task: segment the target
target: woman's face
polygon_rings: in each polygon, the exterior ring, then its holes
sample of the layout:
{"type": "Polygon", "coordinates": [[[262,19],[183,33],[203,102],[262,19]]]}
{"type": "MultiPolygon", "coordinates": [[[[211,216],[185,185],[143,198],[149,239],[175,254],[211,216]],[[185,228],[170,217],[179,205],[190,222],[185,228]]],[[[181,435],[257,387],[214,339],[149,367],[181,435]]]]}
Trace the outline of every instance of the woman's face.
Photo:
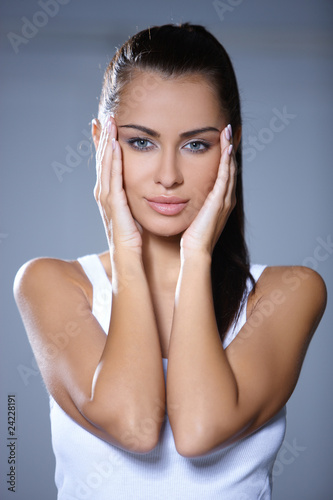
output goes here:
{"type": "Polygon", "coordinates": [[[141,72],[125,87],[115,117],[118,129],[118,139],[122,149],[124,176],[124,184],[129,206],[133,216],[145,230],[160,236],[180,235],[191,223],[202,206],[205,199],[215,182],[221,153],[220,146],[220,133],[227,123],[221,112],[217,97],[205,79],[200,76],[164,79],[156,73],[150,76],[150,85],[147,72],[141,72]]]}

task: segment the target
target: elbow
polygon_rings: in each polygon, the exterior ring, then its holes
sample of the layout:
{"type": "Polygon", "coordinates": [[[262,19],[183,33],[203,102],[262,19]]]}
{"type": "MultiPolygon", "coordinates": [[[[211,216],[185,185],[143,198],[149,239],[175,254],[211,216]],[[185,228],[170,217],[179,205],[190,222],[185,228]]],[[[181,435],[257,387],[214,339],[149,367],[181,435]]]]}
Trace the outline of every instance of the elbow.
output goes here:
{"type": "Polygon", "coordinates": [[[194,426],[185,426],[181,429],[179,428],[174,431],[175,446],[178,453],[186,458],[196,458],[204,456],[215,451],[220,450],[228,446],[238,438],[235,429],[231,429],[227,426],[223,427],[220,423],[215,425],[211,422],[207,422],[206,424],[198,424],[194,426]]]}
{"type": "Polygon", "coordinates": [[[191,434],[187,433],[186,435],[175,437],[175,446],[178,453],[182,456],[186,458],[197,458],[202,457],[209,453],[213,451],[206,437],[200,434],[200,435],[191,434]]]}
{"type": "Polygon", "coordinates": [[[157,445],[159,441],[161,426],[150,417],[138,418],[124,418],[124,415],[117,417],[117,427],[116,425],[117,438],[121,447],[134,453],[143,454],[151,452],[157,445]]]}
{"type": "Polygon", "coordinates": [[[215,434],[210,427],[209,431],[204,425],[196,424],[198,425],[181,428],[179,427],[175,430],[173,430],[176,450],[182,456],[186,458],[194,458],[203,456],[212,451],[214,445],[211,436],[215,434]]]}
{"type": "Polygon", "coordinates": [[[149,453],[157,446],[162,422],[157,421],[149,417],[138,417],[135,412],[121,411],[120,408],[111,410],[103,404],[91,400],[86,403],[82,413],[85,417],[92,424],[99,429],[102,434],[104,440],[111,444],[131,452],[139,454],[149,453]]]}
{"type": "Polygon", "coordinates": [[[207,452],[201,444],[201,440],[199,440],[195,437],[190,435],[175,439],[175,446],[177,451],[179,455],[183,456],[185,458],[197,458],[205,455],[207,452]]]}

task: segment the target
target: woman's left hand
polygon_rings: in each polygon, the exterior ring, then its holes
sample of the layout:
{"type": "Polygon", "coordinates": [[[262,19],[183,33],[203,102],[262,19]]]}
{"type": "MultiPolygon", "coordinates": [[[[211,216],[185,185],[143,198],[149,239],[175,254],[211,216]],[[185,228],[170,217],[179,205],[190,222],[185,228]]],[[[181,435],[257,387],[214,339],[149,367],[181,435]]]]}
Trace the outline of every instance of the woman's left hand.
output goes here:
{"type": "Polygon", "coordinates": [[[181,256],[182,260],[194,254],[201,253],[212,255],[213,250],[218,239],[221,234],[229,216],[236,204],[236,196],[235,194],[237,170],[235,156],[232,143],[232,134],[231,125],[228,125],[221,133],[220,139],[221,149],[221,157],[216,180],[213,188],[209,193],[202,207],[193,221],[184,233],[181,240],[181,256]]]}

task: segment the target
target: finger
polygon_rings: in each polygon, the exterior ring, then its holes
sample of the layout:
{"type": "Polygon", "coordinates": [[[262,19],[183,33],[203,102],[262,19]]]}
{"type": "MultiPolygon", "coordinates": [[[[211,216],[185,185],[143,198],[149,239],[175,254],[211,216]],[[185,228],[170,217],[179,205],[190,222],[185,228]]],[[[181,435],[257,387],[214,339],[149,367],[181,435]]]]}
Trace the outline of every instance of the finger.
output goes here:
{"type": "Polygon", "coordinates": [[[122,158],[121,149],[118,141],[114,137],[112,140],[112,145],[113,155],[112,153],[111,177],[110,182],[111,192],[115,193],[119,193],[123,188],[122,164],[122,158]]]}
{"type": "Polygon", "coordinates": [[[97,149],[96,154],[96,183],[94,191],[95,191],[95,197],[97,200],[100,198],[101,192],[101,182],[102,162],[105,148],[107,135],[107,130],[105,126],[103,126],[99,140],[97,149]]]}
{"type": "Polygon", "coordinates": [[[107,136],[107,127],[103,126],[99,141],[98,146],[96,153],[96,162],[97,174],[99,178],[100,176],[101,164],[102,162],[105,148],[107,136]]]}
{"type": "Polygon", "coordinates": [[[116,137],[116,125],[114,119],[110,117],[106,124],[106,130],[105,143],[103,153],[102,163],[101,170],[101,176],[102,192],[106,194],[110,192],[110,183],[112,164],[113,155],[112,142],[113,138],[116,137]]]}
{"type": "Polygon", "coordinates": [[[112,147],[112,138],[116,136],[116,126],[114,120],[110,117],[105,126],[102,132],[101,137],[101,147],[98,160],[99,162],[100,193],[101,196],[105,195],[109,192],[110,188],[110,182],[112,163],[112,158],[113,154],[112,147]]]}
{"type": "Polygon", "coordinates": [[[230,167],[232,148],[230,148],[231,144],[231,137],[226,134],[227,126],[221,133],[220,139],[221,147],[221,156],[216,179],[213,187],[206,199],[199,213],[199,218],[213,220],[211,216],[211,209],[216,214],[224,207],[226,194],[228,191],[230,176],[230,167]]]}
{"type": "Polygon", "coordinates": [[[237,166],[234,152],[233,150],[230,156],[231,160],[230,161],[230,176],[227,191],[225,197],[225,202],[226,206],[230,207],[234,207],[235,206],[236,198],[236,194],[237,172],[237,166]]]}
{"type": "Polygon", "coordinates": [[[220,139],[221,151],[220,163],[219,164],[217,176],[212,192],[212,196],[216,196],[220,204],[223,203],[225,197],[228,190],[229,185],[231,176],[230,173],[231,161],[231,157],[233,148],[232,143],[232,136],[230,133],[231,126],[228,125],[221,133],[220,139]]]}
{"type": "Polygon", "coordinates": [[[225,196],[225,203],[228,208],[232,207],[233,208],[236,200],[235,193],[236,184],[237,166],[234,148],[233,147],[233,139],[232,128],[229,123],[225,130],[226,147],[230,158],[229,161],[229,178],[227,190],[225,196]],[[229,146],[227,145],[229,141],[229,146]]]}

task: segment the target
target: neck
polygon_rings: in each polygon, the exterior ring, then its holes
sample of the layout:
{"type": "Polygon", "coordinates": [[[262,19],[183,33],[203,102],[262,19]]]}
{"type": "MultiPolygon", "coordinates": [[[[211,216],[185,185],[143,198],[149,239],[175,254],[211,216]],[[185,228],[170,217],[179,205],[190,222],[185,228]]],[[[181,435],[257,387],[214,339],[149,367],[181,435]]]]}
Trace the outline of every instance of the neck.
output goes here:
{"type": "Polygon", "coordinates": [[[160,289],[171,290],[175,288],[179,274],[180,264],[180,235],[165,237],[161,237],[144,231],[142,235],[142,254],[144,267],[148,281],[153,288],[157,287],[160,289]]]}

